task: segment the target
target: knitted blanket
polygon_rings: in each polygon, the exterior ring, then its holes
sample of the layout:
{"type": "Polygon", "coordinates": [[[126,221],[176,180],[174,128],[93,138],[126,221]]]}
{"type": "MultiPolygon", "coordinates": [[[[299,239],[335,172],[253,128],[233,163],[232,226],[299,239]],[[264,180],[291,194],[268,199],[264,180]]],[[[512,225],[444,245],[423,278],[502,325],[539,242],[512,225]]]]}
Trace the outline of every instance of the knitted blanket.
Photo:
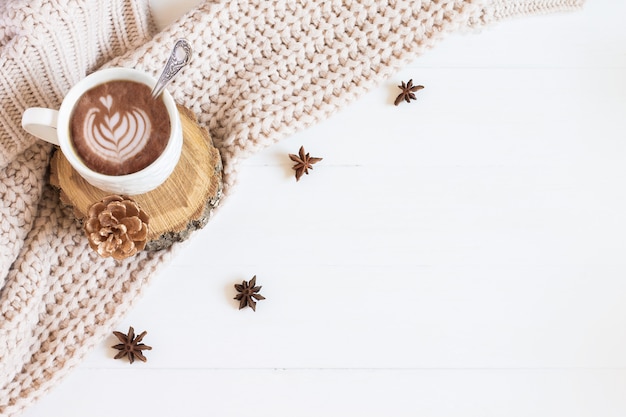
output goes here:
{"type": "Polygon", "coordinates": [[[81,78],[101,67],[118,66],[139,68],[156,76],[161,71],[175,39],[188,38],[195,51],[193,60],[168,88],[177,102],[191,109],[210,132],[223,157],[225,195],[232,191],[240,161],[253,153],[328,116],[377,85],[448,33],[480,26],[513,16],[578,8],[584,0],[209,0],[159,33],[151,20],[147,0],[8,0],[0,11],[0,332],[0,415],[15,415],[59,382],[97,343],[101,343],[179,246],[156,252],[143,252],[122,262],[101,258],[91,250],[71,211],[61,205],[56,191],[48,185],[47,170],[51,146],[26,134],[19,125],[24,108],[35,106],[58,108],[65,93],[81,78]]]}

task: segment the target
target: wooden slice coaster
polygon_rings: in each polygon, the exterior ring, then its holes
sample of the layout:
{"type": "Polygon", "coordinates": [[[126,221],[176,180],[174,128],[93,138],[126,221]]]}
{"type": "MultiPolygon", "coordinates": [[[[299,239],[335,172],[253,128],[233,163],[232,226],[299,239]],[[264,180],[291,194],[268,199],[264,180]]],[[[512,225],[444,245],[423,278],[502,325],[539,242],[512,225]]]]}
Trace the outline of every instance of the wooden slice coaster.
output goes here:
{"type": "MultiPolygon", "coordinates": [[[[218,205],[222,192],[222,164],[219,152],[214,146],[207,130],[198,125],[195,115],[188,109],[178,106],[181,118],[184,141],[180,159],[173,173],[161,186],[147,193],[131,196],[150,217],[146,250],[159,250],[169,247],[175,242],[185,240],[192,232],[206,226],[211,212],[218,205]]],[[[65,204],[73,207],[75,215],[81,221],[87,217],[89,207],[110,194],[87,183],[72,167],[60,151],[56,151],[52,157],[50,169],[50,183],[60,190],[61,201],[65,204]]]]}

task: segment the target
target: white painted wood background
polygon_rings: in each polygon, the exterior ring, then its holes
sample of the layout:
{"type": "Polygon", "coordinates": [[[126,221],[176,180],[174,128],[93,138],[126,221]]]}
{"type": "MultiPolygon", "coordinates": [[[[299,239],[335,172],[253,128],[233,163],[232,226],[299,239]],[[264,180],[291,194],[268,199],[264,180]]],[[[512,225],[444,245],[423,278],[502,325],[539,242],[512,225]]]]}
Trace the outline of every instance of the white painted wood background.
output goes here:
{"type": "Polygon", "coordinates": [[[244,163],[237,190],[212,220],[157,278],[118,329],[148,330],[145,342],[154,347],[146,364],[112,360],[114,337],[107,339],[57,388],[26,412],[26,417],[68,416],[403,416],[456,417],[515,416],[626,417],[626,7],[626,1],[590,0],[583,11],[504,21],[477,34],[453,35],[387,82],[329,120],[270,147],[244,163]],[[233,284],[256,274],[267,300],[258,303],[257,312],[237,309],[233,284]],[[324,160],[296,184],[287,153],[296,153],[300,145],[324,160]],[[426,86],[414,103],[392,106],[397,84],[410,78],[426,86]]]}

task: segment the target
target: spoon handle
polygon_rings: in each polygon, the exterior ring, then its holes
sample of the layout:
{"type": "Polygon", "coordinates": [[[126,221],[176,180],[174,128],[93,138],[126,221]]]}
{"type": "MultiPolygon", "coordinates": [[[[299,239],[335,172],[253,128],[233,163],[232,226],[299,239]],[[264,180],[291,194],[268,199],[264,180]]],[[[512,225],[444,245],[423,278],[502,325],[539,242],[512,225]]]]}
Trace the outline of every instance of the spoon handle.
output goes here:
{"type": "Polygon", "coordinates": [[[191,45],[184,39],[180,39],[176,41],[171,54],[152,92],[152,98],[157,98],[161,93],[165,87],[185,65],[187,65],[191,58],[192,52],[191,45]]]}

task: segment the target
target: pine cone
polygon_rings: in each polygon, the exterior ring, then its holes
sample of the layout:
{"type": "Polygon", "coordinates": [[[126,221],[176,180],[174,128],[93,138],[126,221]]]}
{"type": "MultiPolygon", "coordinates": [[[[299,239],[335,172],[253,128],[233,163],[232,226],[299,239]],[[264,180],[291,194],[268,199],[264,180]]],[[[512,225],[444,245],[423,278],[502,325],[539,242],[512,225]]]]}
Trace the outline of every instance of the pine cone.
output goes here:
{"type": "Polygon", "coordinates": [[[125,196],[111,195],[92,205],[89,210],[89,217],[85,223],[84,229],[88,237],[90,247],[104,257],[112,257],[119,260],[132,256],[145,247],[148,229],[149,217],[139,206],[136,202],[125,196]]]}

